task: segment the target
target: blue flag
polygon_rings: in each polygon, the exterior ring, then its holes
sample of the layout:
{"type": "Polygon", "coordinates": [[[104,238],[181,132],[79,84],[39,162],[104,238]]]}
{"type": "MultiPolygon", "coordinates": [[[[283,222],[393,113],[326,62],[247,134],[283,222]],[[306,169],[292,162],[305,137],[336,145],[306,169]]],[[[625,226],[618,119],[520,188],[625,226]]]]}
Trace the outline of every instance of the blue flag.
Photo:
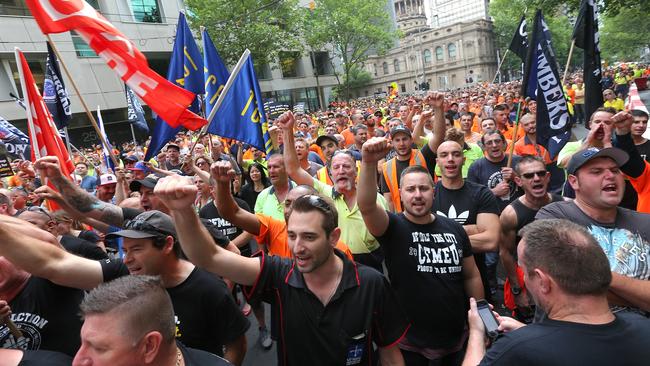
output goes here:
{"type": "Polygon", "coordinates": [[[205,97],[206,109],[206,116],[209,116],[212,109],[216,103],[218,97],[230,76],[229,72],[218,53],[207,31],[203,30],[202,34],[204,58],[203,57],[204,69],[204,78],[206,98],[205,97]]]}
{"type": "MultiPolygon", "coordinates": [[[[201,54],[195,42],[192,34],[187,24],[184,13],[180,13],[174,45],[167,76],[167,80],[198,95],[204,94],[203,73],[203,64],[201,54]]],[[[157,154],[167,142],[174,138],[181,128],[174,128],[169,125],[159,117],[157,117],[145,159],[147,161],[157,154]]],[[[197,97],[189,108],[192,112],[199,113],[199,105],[198,98],[197,97]]]]}
{"type": "Polygon", "coordinates": [[[68,125],[72,115],[70,107],[70,100],[63,81],[58,64],[58,60],[49,43],[47,43],[48,53],[44,78],[43,99],[52,116],[58,130],[62,129],[68,125]]]}
{"type": "Polygon", "coordinates": [[[2,117],[0,117],[0,139],[5,145],[8,153],[9,153],[13,156],[18,157],[24,160],[30,160],[31,155],[30,142],[29,138],[25,134],[2,117]]]}
{"type": "Polygon", "coordinates": [[[223,101],[216,113],[212,122],[209,126],[207,132],[213,134],[247,143],[270,154],[272,148],[263,103],[262,96],[256,76],[251,56],[248,55],[237,75],[230,76],[235,78],[223,101]]]}
{"type": "Polygon", "coordinates": [[[527,97],[531,97],[537,101],[537,119],[536,126],[537,142],[548,150],[551,160],[555,158],[569,139],[571,132],[571,125],[565,96],[557,68],[557,64],[551,43],[551,36],[540,9],[536,14],[532,32],[532,36],[526,62],[524,77],[522,85],[522,94],[527,97]]]}
{"type": "MultiPolygon", "coordinates": [[[[114,174],[115,170],[115,165],[110,156],[110,150],[112,150],[112,145],[111,147],[110,141],[105,131],[104,125],[99,106],[97,108],[97,121],[100,131],[108,145],[109,146],[103,146],[103,161],[107,169],[111,169],[114,174]]],[[[107,173],[106,171],[101,173],[107,173]]],[[[100,138],[101,141],[101,135],[100,138]]]]}
{"type": "Polygon", "coordinates": [[[148,135],[149,133],[149,129],[144,116],[144,111],[140,102],[137,98],[134,92],[125,84],[125,93],[127,104],[127,117],[128,121],[140,131],[148,135]]]}

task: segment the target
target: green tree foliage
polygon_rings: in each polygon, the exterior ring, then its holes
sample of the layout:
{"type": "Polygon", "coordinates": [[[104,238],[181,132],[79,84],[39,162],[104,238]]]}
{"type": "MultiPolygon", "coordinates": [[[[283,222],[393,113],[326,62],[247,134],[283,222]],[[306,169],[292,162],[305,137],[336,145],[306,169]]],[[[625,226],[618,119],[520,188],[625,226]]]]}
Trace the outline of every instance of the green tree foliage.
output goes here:
{"type": "Polygon", "coordinates": [[[394,29],[392,21],[386,9],[386,1],[380,0],[315,0],[313,8],[306,17],[305,41],[313,50],[324,49],[332,49],[333,58],[338,58],[341,62],[343,73],[343,96],[347,100],[352,82],[352,71],[363,63],[371,53],[382,54],[393,45],[397,37],[397,33],[394,29]]]}
{"type": "Polygon", "coordinates": [[[600,46],[602,59],[610,62],[621,61],[638,61],[642,48],[650,46],[650,22],[648,21],[647,10],[644,12],[639,9],[623,9],[615,16],[604,18],[604,24],[600,30],[600,46]]]}
{"type": "Polygon", "coordinates": [[[191,28],[198,32],[200,26],[205,26],[221,56],[227,64],[234,65],[246,48],[250,50],[256,65],[262,65],[277,60],[278,52],[285,50],[302,51],[302,45],[300,38],[303,23],[301,19],[304,11],[298,5],[298,0],[186,0],[191,28]]]}
{"type": "Polygon", "coordinates": [[[334,93],[336,97],[344,98],[346,93],[351,90],[354,90],[362,88],[368,85],[372,80],[371,74],[359,66],[354,66],[350,71],[349,79],[346,79],[339,85],[334,89],[334,93]]]}

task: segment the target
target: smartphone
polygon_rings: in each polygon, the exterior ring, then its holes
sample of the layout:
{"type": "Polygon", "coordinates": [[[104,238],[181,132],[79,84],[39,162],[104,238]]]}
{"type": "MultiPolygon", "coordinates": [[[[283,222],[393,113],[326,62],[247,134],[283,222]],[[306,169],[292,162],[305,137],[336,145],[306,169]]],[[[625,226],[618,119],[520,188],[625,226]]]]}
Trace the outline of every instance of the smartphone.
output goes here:
{"type": "Polygon", "coordinates": [[[483,299],[477,301],[477,306],[479,315],[482,320],[484,325],[486,329],[486,333],[490,339],[494,339],[498,337],[499,333],[500,333],[498,329],[499,324],[492,311],[487,301],[483,299]]]}

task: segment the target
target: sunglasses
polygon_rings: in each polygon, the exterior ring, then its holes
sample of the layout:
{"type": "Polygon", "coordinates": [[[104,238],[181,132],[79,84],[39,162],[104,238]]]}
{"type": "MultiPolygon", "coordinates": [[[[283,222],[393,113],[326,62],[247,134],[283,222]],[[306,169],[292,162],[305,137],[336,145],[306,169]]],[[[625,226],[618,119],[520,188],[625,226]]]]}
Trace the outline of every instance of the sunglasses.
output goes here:
{"type": "Polygon", "coordinates": [[[27,211],[32,212],[38,212],[46,215],[51,222],[53,219],[49,212],[39,206],[31,206],[27,208],[27,211]]]}
{"type": "Polygon", "coordinates": [[[522,177],[526,179],[532,179],[536,176],[538,176],[540,178],[544,178],[548,173],[548,172],[544,170],[545,171],[541,171],[526,173],[521,174],[522,177]]]}

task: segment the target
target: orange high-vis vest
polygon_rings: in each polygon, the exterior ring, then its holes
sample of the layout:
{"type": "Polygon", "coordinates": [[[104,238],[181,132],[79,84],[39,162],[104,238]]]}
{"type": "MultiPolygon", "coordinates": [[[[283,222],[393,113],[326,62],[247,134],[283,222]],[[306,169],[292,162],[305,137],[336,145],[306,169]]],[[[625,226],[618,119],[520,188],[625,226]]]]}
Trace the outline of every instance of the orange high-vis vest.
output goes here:
{"type": "MultiPolygon", "coordinates": [[[[397,157],[394,157],[386,162],[383,167],[383,176],[389,188],[390,193],[395,212],[398,213],[402,212],[401,199],[399,189],[399,177],[397,177],[397,157]]],[[[419,150],[412,150],[409,162],[409,166],[419,165],[427,168],[426,162],[422,154],[419,150]]]]}

